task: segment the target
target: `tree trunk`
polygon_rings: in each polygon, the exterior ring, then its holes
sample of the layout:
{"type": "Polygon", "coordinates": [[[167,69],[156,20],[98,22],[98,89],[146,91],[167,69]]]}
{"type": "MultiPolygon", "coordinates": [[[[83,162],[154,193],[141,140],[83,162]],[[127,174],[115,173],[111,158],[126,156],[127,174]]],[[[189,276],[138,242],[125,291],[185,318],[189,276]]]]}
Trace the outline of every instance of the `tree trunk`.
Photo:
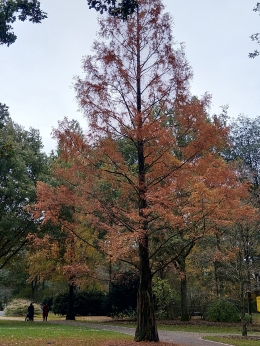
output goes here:
{"type": "Polygon", "coordinates": [[[248,300],[248,311],[249,319],[249,323],[252,324],[252,296],[251,292],[248,292],[247,296],[248,300]]]}
{"type": "Polygon", "coordinates": [[[186,269],[185,258],[181,258],[179,261],[182,278],[181,276],[181,320],[184,321],[189,321],[188,307],[187,300],[187,284],[186,269]]]}
{"type": "Polygon", "coordinates": [[[245,316],[245,314],[243,314],[241,320],[241,324],[242,336],[247,336],[247,322],[245,316]]]}
{"type": "Polygon", "coordinates": [[[140,280],[137,301],[137,326],[135,334],[135,341],[159,341],[154,309],[154,301],[152,291],[152,278],[150,266],[149,261],[147,243],[148,245],[147,236],[145,239],[145,244],[139,244],[140,266],[140,280]]]}
{"type": "Polygon", "coordinates": [[[69,286],[69,295],[68,308],[66,316],[66,320],[75,320],[74,305],[74,286],[75,285],[71,284],[69,286]]]}
{"type": "Polygon", "coordinates": [[[240,301],[241,319],[241,328],[242,336],[247,336],[247,322],[245,316],[245,309],[244,290],[244,284],[242,281],[240,284],[240,301]]]}

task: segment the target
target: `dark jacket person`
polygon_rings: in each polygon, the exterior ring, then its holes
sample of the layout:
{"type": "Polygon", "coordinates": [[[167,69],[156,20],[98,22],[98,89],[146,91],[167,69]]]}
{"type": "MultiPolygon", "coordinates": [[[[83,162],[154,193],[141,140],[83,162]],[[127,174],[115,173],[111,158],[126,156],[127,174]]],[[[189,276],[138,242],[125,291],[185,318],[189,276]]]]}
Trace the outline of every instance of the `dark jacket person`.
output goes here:
{"type": "Polygon", "coordinates": [[[34,319],[34,307],[32,303],[31,302],[28,308],[28,317],[30,321],[33,321],[34,319]]]}

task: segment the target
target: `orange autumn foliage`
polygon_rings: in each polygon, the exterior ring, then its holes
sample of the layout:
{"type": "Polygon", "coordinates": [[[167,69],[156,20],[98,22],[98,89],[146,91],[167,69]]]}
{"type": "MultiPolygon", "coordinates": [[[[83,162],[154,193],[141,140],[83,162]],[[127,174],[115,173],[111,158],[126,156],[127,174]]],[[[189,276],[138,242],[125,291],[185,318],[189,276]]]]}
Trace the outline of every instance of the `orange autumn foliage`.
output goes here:
{"type": "Polygon", "coordinates": [[[181,240],[185,248],[216,227],[234,222],[247,196],[248,185],[240,182],[238,172],[231,166],[227,165],[220,153],[227,144],[228,129],[216,118],[210,118],[207,112],[210,102],[208,94],[201,99],[190,96],[189,85],[192,73],[182,47],[173,49],[170,15],[165,13],[161,0],[141,0],[136,14],[123,23],[112,17],[100,20],[99,40],[93,44],[93,54],[85,58],[83,67],[85,76],[76,81],[77,98],[88,122],[89,132],[84,136],[73,128],[72,123],[65,119],[54,132],[60,155],[53,174],[60,182],[59,186],[51,187],[42,183],[38,183],[38,202],[35,207],[39,214],[44,210],[44,221],[60,219],[61,207],[64,203],[73,208],[72,220],[62,222],[76,234],[77,226],[84,221],[85,231],[77,235],[87,241],[89,229],[96,231],[97,247],[115,260],[119,259],[133,265],[139,271],[140,281],[138,297],[138,315],[136,341],[158,341],[153,305],[152,280],[154,273],[173,262],[183,250],[181,240]]]}

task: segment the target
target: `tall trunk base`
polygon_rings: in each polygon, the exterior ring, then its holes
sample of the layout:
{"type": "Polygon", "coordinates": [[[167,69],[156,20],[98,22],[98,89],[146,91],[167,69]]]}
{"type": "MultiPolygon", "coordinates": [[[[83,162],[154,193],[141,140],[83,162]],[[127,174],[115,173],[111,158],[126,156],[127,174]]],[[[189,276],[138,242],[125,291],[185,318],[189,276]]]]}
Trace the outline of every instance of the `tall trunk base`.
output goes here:
{"type": "Polygon", "coordinates": [[[158,333],[156,328],[151,328],[148,330],[136,331],[134,340],[137,342],[145,341],[152,342],[159,342],[159,338],[158,333]]]}
{"type": "Polygon", "coordinates": [[[137,302],[137,326],[135,334],[135,341],[139,342],[141,341],[158,342],[159,338],[155,316],[153,300],[152,289],[152,279],[151,275],[147,275],[147,280],[141,280],[138,293],[137,302]]]}
{"type": "Polygon", "coordinates": [[[68,308],[66,316],[66,320],[75,320],[74,303],[74,286],[75,285],[71,284],[69,286],[69,293],[68,308]]]}

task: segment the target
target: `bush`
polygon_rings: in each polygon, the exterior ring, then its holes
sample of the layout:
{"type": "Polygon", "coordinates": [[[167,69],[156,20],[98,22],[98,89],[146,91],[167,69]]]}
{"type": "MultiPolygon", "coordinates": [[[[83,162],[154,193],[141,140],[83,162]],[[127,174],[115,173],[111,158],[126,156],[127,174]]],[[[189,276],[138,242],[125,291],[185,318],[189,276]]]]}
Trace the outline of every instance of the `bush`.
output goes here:
{"type": "Polygon", "coordinates": [[[28,300],[20,299],[16,299],[12,301],[11,301],[4,310],[4,315],[7,316],[17,317],[26,316],[28,309],[29,304],[28,300]]]}
{"type": "Polygon", "coordinates": [[[53,300],[52,310],[54,314],[62,315],[66,315],[68,307],[69,298],[69,294],[67,293],[61,293],[57,295],[53,300]]]}
{"type": "Polygon", "coordinates": [[[137,305],[137,295],[139,283],[139,278],[135,275],[131,273],[125,273],[117,276],[111,284],[110,291],[107,298],[107,309],[110,315],[113,317],[121,318],[126,317],[133,319],[135,319],[136,313],[135,313],[137,305]]]}
{"type": "Polygon", "coordinates": [[[153,280],[153,291],[155,298],[155,305],[156,317],[159,319],[172,319],[178,317],[180,314],[180,298],[176,290],[172,289],[168,281],[158,277],[153,280]]]}
{"type": "Polygon", "coordinates": [[[86,316],[88,315],[101,316],[106,314],[105,307],[106,296],[102,291],[92,291],[78,292],[75,296],[75,301],[74,308],[76,315],[86,316]]]}
{"type": "MultiPolygon", "coordinates": [[[[74,312],[76,316],[85,316],[92,315],[99,316],[104,315],[108,312],[105,310],[106,296],[103,292],[99,291],[82,291],[78,292],[75,292],[74,297],[74,312]]],[[[69,293],[60,293],[54,298],[52,307],[52,311],[56,314],[62,315],[66,315],[67,313],[69,298],[69,293]]]]}
{"type": "Polygon", "coordinates": [[[240,316],[238,308],[232,303],[229,302],[225,300],[220,300],[220,299],[215,301],[209,306],[207,314],[207,319],[214,322],[237,322],[240,320],[240,316]]]}

